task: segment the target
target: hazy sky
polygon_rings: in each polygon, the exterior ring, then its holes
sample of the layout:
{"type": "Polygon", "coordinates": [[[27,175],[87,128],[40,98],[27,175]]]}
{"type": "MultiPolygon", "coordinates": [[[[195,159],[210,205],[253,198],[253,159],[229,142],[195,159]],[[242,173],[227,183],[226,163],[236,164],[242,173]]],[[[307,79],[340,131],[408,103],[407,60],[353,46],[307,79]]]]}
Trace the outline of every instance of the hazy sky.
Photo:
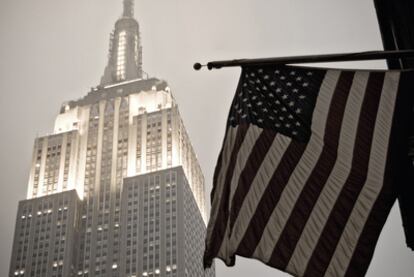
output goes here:
{"type": "MultiPolygon", "coordinates": [[[[218,152],[222,141],[227,113],[238,79],[239,68],[194,72],[191,65],[198,60],[202,62],[221,59],[264,57],[373,50],[382,48],[372,0],[136,0],[135,15],[140,24],[143,49],[143,69],[151,76],[167,80],[179,105],[182,116],[205,175],[208,195],[211,189],[212,176],[218,152]]],[[[122,9],[122,0],[35,0],[0,0],[0,126],[1,134],[0,153],[1,217],[0,246],[0,276],[6,276],[8,271],[18,201],[25,198],[34,138],[52,131],[53,123],[62,102],[84,96],[91,87],[97,85],[103,72],[107,59],[110,32],[122,9]]],[[[368,276],[412,276],[414,269],[414,253],[406,248],[398,208],[395,206],[381,236],[368,276]]],[[[220,261],[216,262],[218,276],[257,276],[266,277],[288,276],[257,262],[239,258],[234,268],[226,268],[220,261]]],[[[346,64],[347,67],[384,67],[383,61],[362,64],[346,64]]]]}

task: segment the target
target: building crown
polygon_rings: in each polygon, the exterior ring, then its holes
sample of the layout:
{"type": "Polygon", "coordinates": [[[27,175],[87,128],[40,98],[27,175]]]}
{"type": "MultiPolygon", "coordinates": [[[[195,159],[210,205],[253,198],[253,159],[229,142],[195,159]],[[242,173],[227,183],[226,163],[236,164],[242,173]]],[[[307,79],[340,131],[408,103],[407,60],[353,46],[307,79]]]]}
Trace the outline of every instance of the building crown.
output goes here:
{"type": "Polygon", "coordinates": [[[108,63],[105,69],[104,74],[101,79],[101,85],[105,86],[130,80],[142,78],[142,50],[139,31],[139,24],[134,18],[134,0],[123,0],[123,13],[121,18],[116,21],[114,30],[111,35],[110,40],[108,59],[108,63]]]}

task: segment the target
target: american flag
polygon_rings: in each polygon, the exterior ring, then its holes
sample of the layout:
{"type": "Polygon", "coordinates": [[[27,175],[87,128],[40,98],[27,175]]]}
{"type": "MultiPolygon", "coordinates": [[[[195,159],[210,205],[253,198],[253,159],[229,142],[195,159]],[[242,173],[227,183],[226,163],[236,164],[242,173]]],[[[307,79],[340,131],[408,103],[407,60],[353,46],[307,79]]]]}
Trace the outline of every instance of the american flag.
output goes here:
{"type": "Polygon", "coordinates": [[[230,111],[224,140],[215,171],[211,196],[211,214],[207,232],[204,265],[210,267],[215,256],[221,259],[228,265],[234,265],[236,255],[257,259],[268,265],[297,276],[364,276],[371,260],[378,237],[396,197],[396,183],[403,179],[408,160],[407,119],[413,103],[414,87],[413,83],[414,77],[413,72],[321,69],[295,66],[248,66],[242,68],[241,78],[230,111]]]}

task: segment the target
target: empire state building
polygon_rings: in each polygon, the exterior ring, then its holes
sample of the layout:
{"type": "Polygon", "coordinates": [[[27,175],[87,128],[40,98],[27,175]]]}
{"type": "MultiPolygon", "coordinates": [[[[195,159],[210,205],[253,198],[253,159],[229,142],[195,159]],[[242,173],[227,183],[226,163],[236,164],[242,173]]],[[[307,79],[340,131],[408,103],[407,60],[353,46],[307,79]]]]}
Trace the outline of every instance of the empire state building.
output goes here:
{"type": "Polygon", "coordinates": [[[155,78],[144,77],[142,66],[142,53],[139,25],[133,14],[133,0],[123,0],[123,15],[117,21],[111,35],[108,62],[100,83],[82,98],[63,104],[56,118],[52,135],[42,136],[35,139],[26,200],[19,201],[9,276],[104,276],[151,277],[166,276],[214,276],[214,269],[203,270],[202,260],[206,222],[204,178],[199,164],[180,116],[177,105],[166,82],[155,78]]]}

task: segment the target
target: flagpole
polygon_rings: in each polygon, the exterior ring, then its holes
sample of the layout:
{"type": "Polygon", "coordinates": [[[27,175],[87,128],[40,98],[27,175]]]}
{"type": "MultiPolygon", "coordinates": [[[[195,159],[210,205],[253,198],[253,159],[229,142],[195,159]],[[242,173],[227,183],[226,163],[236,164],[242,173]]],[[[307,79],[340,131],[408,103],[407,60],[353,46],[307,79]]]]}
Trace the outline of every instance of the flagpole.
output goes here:
{"type": "Polygon", "coordinates": [[[195,70],[199,70],[203,67],[207,67],[209,70],[214,69],[219,69],[225,67],[233,67],[250,65],[251,66],[276,65],[297,64],[310,63],[333,62],[360,61],[366,60],[393,59],[398,59],[410,57],[414,57],[414,50],[394,50],[390,51],[372,51],[349,53],[330,54],[322,55],[314,55],[294,56],[270,58],[248,59],[239,59],[215,61],[209,62],[205,65],[196,62],[193,67],[195,70]]]}

